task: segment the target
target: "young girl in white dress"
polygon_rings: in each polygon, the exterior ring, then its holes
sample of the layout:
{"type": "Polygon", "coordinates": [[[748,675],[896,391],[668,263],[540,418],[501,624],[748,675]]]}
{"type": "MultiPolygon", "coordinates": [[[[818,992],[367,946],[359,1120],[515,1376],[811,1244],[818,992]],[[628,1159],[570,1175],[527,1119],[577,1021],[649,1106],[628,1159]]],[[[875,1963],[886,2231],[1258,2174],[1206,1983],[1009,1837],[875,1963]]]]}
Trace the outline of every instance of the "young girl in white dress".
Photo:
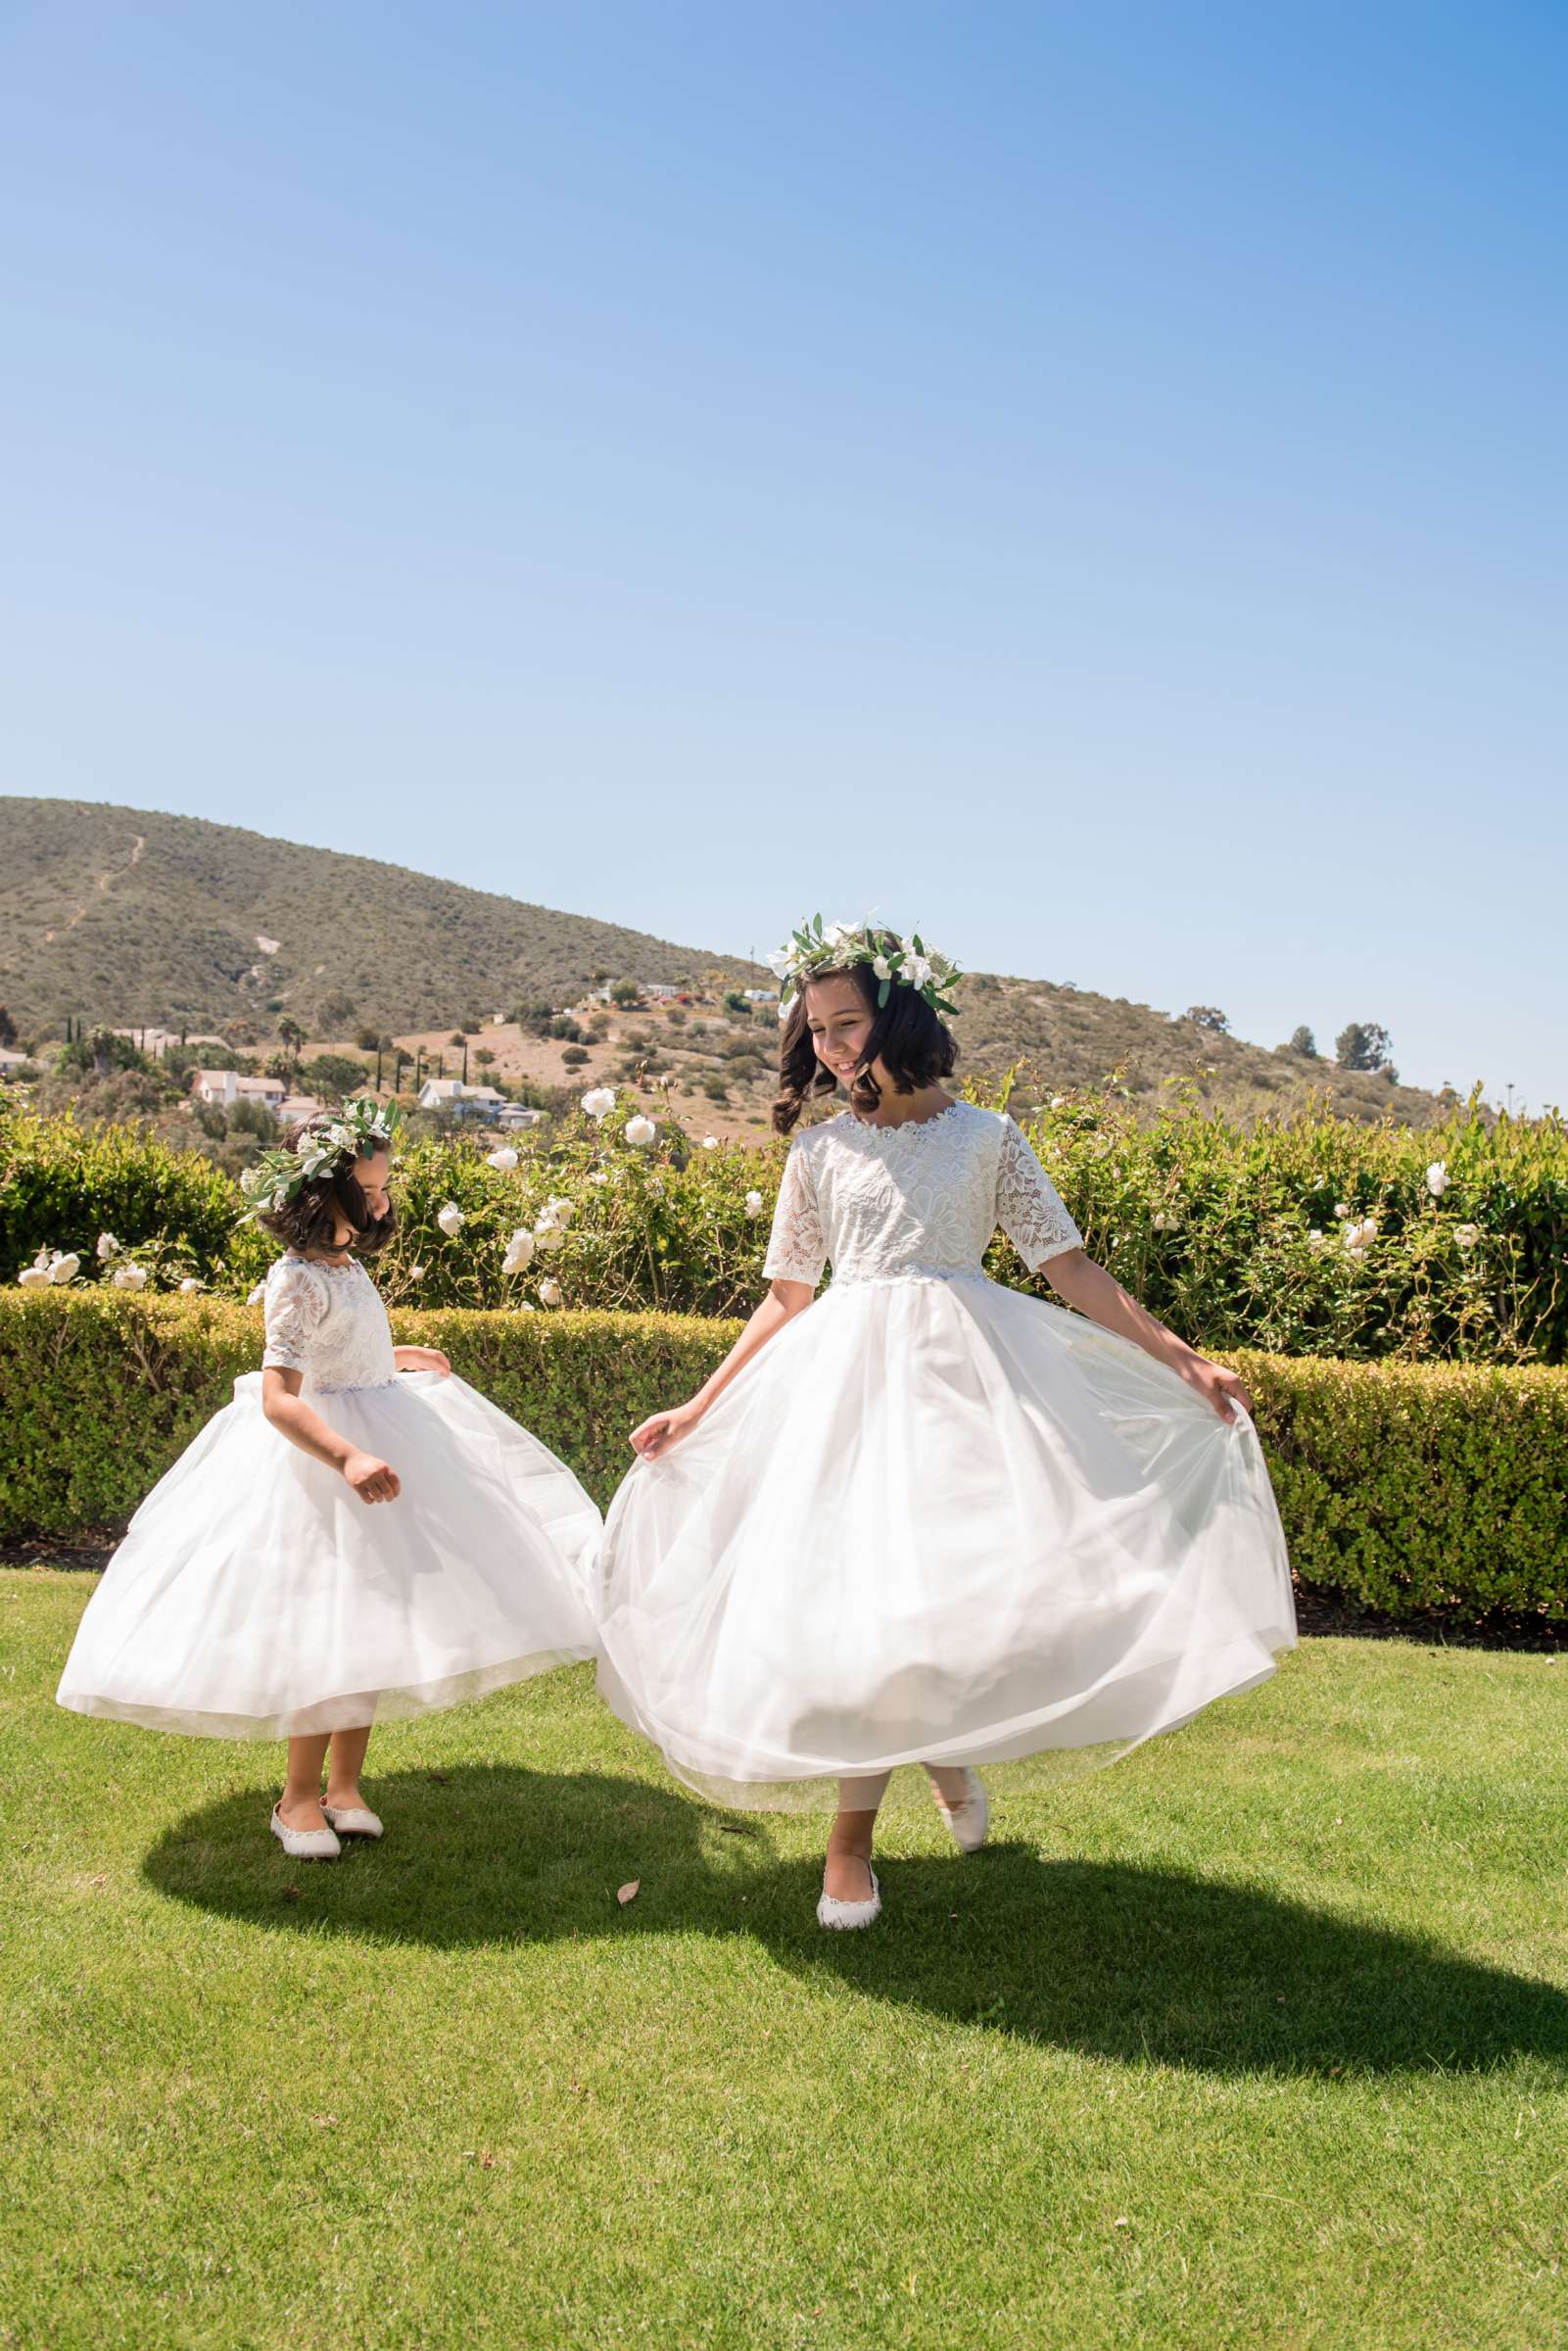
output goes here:
{"type": "Polygon", "coordinates": [[[924,1762],[956,1843],[972,1851],[986,1836],[987,1798],[974,1766],[1049,1748],[1127,1748],[1265,1678],[1296,1633],[1283,1535],[1242,1382],[1175,1338],[1085,1255],[1072,1221],[1014,1120],[948,1096],[952,965],[890,934],[819,923],[783,951],[780,1130],[792,1128],[808,1100],[843,1086],[850,1106],[795,1137],[784,1173],[765,1268],[772,1286],[725,1362],[689,1402],[644,1420],[630,1439],[639,1457],[611,1505],[594,1579],[602,1694],[689,1786],[726,1803],[777,1803],[837,1793],[818,1919],[829,1928],[870,1925],[881,1900],[871,1857],[878,1805],[896,1767],[924,1762]],[[980,1265],[998,1223],[1076,1314],[993,1283],[980,1265]],[[812,1303],[827,1259],[832,1285],[812,1303]]]}
{"type": "Polygon", "coordinates": [[[263,1370],[237,1378],[234,1395],[142,1503],[84,1614],[57,1695],[63,1706],[163,1729],[214,1737],[287,1740],[287,1781],[270,1827],[294,1858],[335,1858],[343,1835],[380,1837],[383,1825],[364,1801],[359,1778],[373,1721],[436,1711],[593,1652],[584,1579],[600,1515],[571,1471],[535,1438],[453,1374],[439,1349],[393,1346],[385,1307],[359,1260],[383,1246],[395,1224],[387,1188],[395,1114],[365,1096],[300,1128],[243,1179],[259,1222],[289,1244],[266,1277],[263,1370]]]}

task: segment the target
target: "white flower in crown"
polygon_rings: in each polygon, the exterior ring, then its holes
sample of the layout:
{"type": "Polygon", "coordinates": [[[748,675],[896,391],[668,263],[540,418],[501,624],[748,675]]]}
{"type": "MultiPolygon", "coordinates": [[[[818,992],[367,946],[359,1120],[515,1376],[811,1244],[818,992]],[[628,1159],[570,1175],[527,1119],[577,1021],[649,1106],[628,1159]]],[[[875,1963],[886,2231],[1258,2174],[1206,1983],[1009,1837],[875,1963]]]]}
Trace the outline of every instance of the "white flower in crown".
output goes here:
{"type": "Polygon", "coordinates": [[[753,1189],[746,1193],[744,1201],[745,1212],[747,1216],[754,1219],[761,1215],[764,1207],[764,1197],[760,1190],[753,1189]]]}
{"type": "Polygon", "coordinates": [[[454,1237],[463,1227],[466,1221],[464,1213],[454,1201],[448,1201],[438,1213],[435,1221],[440,1228],[450,1237],[454,1237]]]}
{"type": "Polygon", "coordinates": [[[99,1234],[95,1247],[95,1253],[100,1261],[107,1262],[120,1252],[121,1245],[114,1235],[106,1230],[99,1234]]]}
{"type": "Polygon", "coordinates": [[[486,1164],[499,1172],[508,1173],[516,1169],[519,1163],[519,1156],[515,1148],[504,1144],[487,1155],[486,1164]]]}
{"type": "Polygon", "coordinates": [[[614,1088],[607,1086],[598,1086],[589,1090],[581,1098],[581,1106],[586,1114],[596,1121],[601,1120],[614,1110],[616,1098],[614,1088]]]}
{"type": "Polygon", "coordinates": [[[1428,1165],[1425,1174],[1426,1188],[1432,1197],[1441,1198],[1448,1187],[1449,1180],[1445,1161],[1438,1160],[1428,1165]]]}
{"type": "Polygon", "coordinates": [[[955,1010],[948,992],[963,975],[951,959],[927,946],[920,935],[912,933],[907,940],[869,922],[853,925],[836,922],[825,928],[819,914],[796,930],[790,941],[767,957],[769,965],[781,982],[780,1019],[787,1019],[792,1000],[812,977],[863,963],[870,965],[879,984],[879,1010],[886,1005],[894,985],[911,985],[937,1013],[950,1014],[955,1010]]]}
{"type": "Polygon", "coordinates": [[[540,1284],[539,1294],[542,1302],[548,1307],[558,1307],[563,1299],[560,1284],[551,1276],[546,1276],[540,1284]]]}
{"type": "Polygon", "coordinates": [[[148,1277],[146,1270],[134,1264],[127,1264],[117,1269],[112,1277],[113,1285],[120,1288],[138,1291],[145,1287],[148,1277]]]}
{"type": "Polygon", "coordinates": [[[643,1115],[638,1114],[628,1121],[624,1131],[626,1141],[636,1147],[642,1148],[651,1145],[656,1135],[656,1128],[653,1122],[643,1115]]]}

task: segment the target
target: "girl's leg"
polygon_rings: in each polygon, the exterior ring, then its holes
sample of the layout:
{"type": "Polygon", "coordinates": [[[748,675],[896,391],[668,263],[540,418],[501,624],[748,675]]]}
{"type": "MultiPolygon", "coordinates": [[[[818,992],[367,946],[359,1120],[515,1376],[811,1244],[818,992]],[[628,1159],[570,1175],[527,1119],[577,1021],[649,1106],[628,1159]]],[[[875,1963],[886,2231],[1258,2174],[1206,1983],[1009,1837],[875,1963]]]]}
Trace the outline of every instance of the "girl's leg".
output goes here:
{"type": "Polygon", "coordinates": [[[871,1863],[877,1812],[891,1775],[886,1773],[839,1780],[839,1808],[831,1833],[825,1861],[824,1892],[840,1901],[866,1901],[872,1897],[871,1863]]]}
{"type": "Polygon", "coordinates": [[[327,1802],[336,1809],[359,1808],[363,1802],[359,1788],[360,1773],[372,1726],[366,1725],[358,1728],[336,1730],[331,1735],[328,1761],[327,1802]]]}
{"type": "Polygon", "coordinates": [[[925,1768],[939,1802],[947,1809],[968,1802],[972,1792],[970,1776],[967,1768],[937,1766],[927,1764],[925,1768]]]}
{"type": "Polygon", "coordinates": [[[277,1809],[285,1826],[300,1831],[324,1830],[327,1826],[320,1803],[322,1766],[331,1733],[290,1738],[287,1744],[286,1785],[277,1809]]]}

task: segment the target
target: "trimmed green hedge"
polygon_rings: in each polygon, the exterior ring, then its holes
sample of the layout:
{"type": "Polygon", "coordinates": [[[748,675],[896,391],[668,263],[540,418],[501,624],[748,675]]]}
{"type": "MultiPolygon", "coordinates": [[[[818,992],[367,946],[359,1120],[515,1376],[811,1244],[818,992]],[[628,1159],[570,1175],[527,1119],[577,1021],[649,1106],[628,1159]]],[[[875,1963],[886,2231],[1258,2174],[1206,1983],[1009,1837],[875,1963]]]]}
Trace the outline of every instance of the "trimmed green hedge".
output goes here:
{"type": "MultiPolygon", "coordinates": [[[[1497,1609],[1568,1619],[1568,1370],[1540,1367],[1373,1365],[1234,1353],[1227,1357],[1251,1385],[1295,1564],[1302,1583],[1400,1616],[1437,1610],[1464,1619],[1497,1609]]],[[[119,1526],[261,1354],[261,1313],[225,1302],[93,1291],[0,1292],[0,1393],[4,1396],[0,1539],[74,1538],[119,1526]]],[[[602,1506],[630,1462],[626,1432],[652,1410],[688,1395],[726,1352],[739,1326],[735,1321],[646,1314],[518,1314],[450,1310],[393,1313],[396,1338],[444,1347],[458,1371],[571,1463],[602,1506]]]]}

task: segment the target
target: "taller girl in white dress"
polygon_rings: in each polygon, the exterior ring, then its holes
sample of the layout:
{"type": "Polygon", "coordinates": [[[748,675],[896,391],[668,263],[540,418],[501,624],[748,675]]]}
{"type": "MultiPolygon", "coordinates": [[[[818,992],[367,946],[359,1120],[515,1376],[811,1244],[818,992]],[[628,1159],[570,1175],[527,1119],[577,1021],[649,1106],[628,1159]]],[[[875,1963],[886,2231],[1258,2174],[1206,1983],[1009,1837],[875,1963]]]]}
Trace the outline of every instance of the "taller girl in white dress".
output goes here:
{"type": "Polygon", "coordinates": [[[639,1459],[611,1505],[596,1578],[603,1695],[689,1785],[728,1803],[767,1804],[838,1789],[819,1919],[832,1927],[869,1925],[880,1903],[871,1858],[876,1810],[894,1768],[922,1761],[961,1847],[983,1842],[987,1802],[974,1766],[1048,1748],[1133,1745],[1263,1679],[1296,1634],[1283,1534],[1242,1383],[1166,1331],[1083,1252],[1076,1228],[1015,1121],[942,1092],[956,1050],[944,1021],[953,967],[890,934],[818,925],[777,959],[784,995],[777,1128],[787,1131],[810,1097],[845,1086],[851,1107],[795,1138],[784,1169],[765,1269],[772,1286],[726,1361],[691,1400],[633,1432],[639,1459]],[[998,1223],[1077,1315],[993,1283],[980,1264],[998,1223]],[[832,1285],[812,1304],[827,1260],[832,1285]]]}
{"type": "Polygon", "coordinates": [[[364,1803],[358,1781],[372,1723],[448,1707],[593,1651],[583,1562],[599,1535],[599,1512],[569,1468],[528,1432],[455,1376],[440,1350],[394,1346],[383,1302],[360,1262],[390,1238],[389,1157],[395,1115],[366,1095],[295,1129],[284,1150],[265,1153],[244,1180],[258,1221],[290,1245],[266,1277],[264,1358],[144,1501],[84,1614],[57,1695],[65,1707],[166,1730],[233,1739],[287,1739],[287,1781],[271,1828],[294,1858],[335,1858],[342,1834],[379,1837],[382,1823],[364,1803]]]}

